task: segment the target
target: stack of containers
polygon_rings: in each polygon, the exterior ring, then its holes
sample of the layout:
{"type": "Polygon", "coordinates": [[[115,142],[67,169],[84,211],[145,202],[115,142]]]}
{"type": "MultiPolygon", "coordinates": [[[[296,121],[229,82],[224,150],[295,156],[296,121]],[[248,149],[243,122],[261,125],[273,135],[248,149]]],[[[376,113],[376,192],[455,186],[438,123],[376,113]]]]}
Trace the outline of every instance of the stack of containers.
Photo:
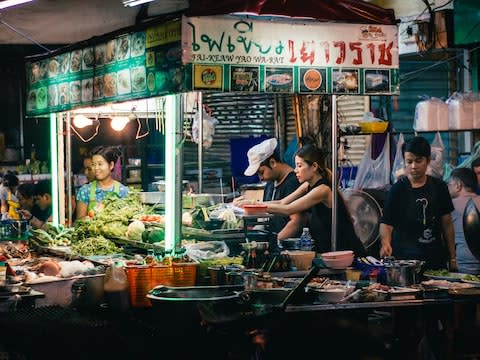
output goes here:
{"type": "Polygon", "coordinates": [[[454,93],[446,102],[448,106],[448,118],[449,130],[468,130],[473,128],[474,116],[474,96],[471,94],[466,94],[454,93]]]}
{"type": "Polygon", "coordinates": [[[415,131],[444,131],[449,130],[449,116],[448,105],[440,99],[432,97],[421,101],[417,103],[415,110],[414,126],[413,127],[415,131]]]}
{"type": "Polygon", "coordinates": [[[126,270],[129,287],[130,302],[132,307],[151,307],[151,302],[146,296],[149,291],[158,285],[162,285],[169,286],[173,285],[173,267],[164,265],[131,265],[126,266],[126,270]]]}

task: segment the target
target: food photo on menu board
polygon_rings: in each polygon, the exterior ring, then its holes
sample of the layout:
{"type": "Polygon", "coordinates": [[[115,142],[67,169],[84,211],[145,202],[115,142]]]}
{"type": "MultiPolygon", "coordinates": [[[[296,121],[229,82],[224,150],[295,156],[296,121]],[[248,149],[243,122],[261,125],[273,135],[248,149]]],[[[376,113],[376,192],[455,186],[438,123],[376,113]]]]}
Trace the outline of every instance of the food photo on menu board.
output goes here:
{"type": "Polygon", "coordinates": [[[326,86],[327,82],[327,70],[324,68],[304,68],[299,68],[299,93],[309,93],[313,92],[318,93],[325,93],[327,90],[326,86]]]}
{"type": "Polygon", "coordinates": [[[236,66],[232,65],[230,68],[230,87],[231,91],[242,91],[255,92],[259,90],[258,80],[259,72],[259,67],[253,66],[236,66]]]}
{"type": "Polygon", "coordinates": [[[95,60],[95,66],[100,66],[104,65],[105,61],[105,44],[100,44],[95,46],[94,58],[95,60]]]}
{"type": "Polygon", "coordinates": [[[332,74],[332,88],[333,92],[338,93],[359,93],[359,73],[357,69],[333,69],[332,74]]]}
{"type": "Polygon", "coordinates": [[[365,87],[365,93],[376,93],[389,92],[390,86],[390,70],[373,70],[367,69],[364,71],[365,87]]]}
{"type": "Polygon", "coordinates": [[[273,68],[265,67],[265,92],[292,92],[293,86],[293,68],[273,68]]]}

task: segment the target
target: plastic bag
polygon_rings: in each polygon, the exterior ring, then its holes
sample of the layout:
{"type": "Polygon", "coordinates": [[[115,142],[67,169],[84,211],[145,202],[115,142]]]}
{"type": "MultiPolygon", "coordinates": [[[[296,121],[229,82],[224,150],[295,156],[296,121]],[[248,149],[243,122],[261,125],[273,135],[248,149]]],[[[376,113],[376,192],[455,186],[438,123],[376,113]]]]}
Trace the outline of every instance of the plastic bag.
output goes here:
{"type": "Polygon", "coordinates": [[[186,250],[185,253],[188,257],[197,262],[202,260],[215,259],[221,258],[228,257],[230,251],[228,247],[224,241],[206,241],[193,244],[189,244],[185,245],[186,250]]]}
{"type": "Polygon", "coordinates": [[[422,101],[418,102],[415,108],[414,122],[413,127],[415,131],[432,131],[447,130],[449,129],[448,118],[448,105],[440,99],[432,97],[433,98],[428,98],[424,97],[422,101]]]}
{"type": "Polygon", "coordinates": [[[466,167],[471,168],[471,166],[474,160],[478,158],[480,158],[480,141],[476,142],[469,156],[468,156],[456,167],[466,167]]]}
{"type": "Polygon", "coordinates": [[[363,157],[358,166],[358,169],[353,188],[356,189],[375,189],[382,188],[390,184],[390,141],[388,135],[386,138],[383,149],[376,159],[371,159],[372,147],[371,143],[372,141],[371,135],[368,140],[368,144],[367,149],[363,157]]]}
{"type": "Polygon", "coordinates": [[[396,146],[396,150],[395,157],[392,164],[391,179],[392,183],[395,183],[401,176],[405,175],[404,160],[402,152],[402,146],[404,143],[404,138],[403,133],[400,133],[396,146]]]}
{"type": "MultiPolygon", "coordinates": [[[[215,126],[219,123],[217,119],[207,112],[205,108],[203,108],[203,123],[202,121],[203,127],[202,129],[203,133],[203,139],[202,143],[203,147],[207,149],[210,148],[213,142],[213,136],[215,132],[215,126]]],[[[197,112],[194,118],[192,126],[192,137],[194,141],[198,144],[200,140],[199,137],[200,128],[199,130],[200,122],[200,112],[197,112]]]]}
{"type": "Polygon", "coordinates": [[[104,291],[106,300],[110,309],[117,311],[125,311],[130,307],[129,288],[129,284],[126,272],[121,262],[116,261],[106,270],[104,280],[104,291]]]}
{"type": "Polygon", "coordinates": [[[122,291],[128,289],[129,284],[126,273],[121,263],[116,262],[106,269],[104,280],[104,290],[108,292],[113,292],[122,291]]]}
{"type": "Polygon", "coordinates": [[[445,148],[439,132],[437,132],[434,139],[431,144],[431,159],[426,172],[428,175],[442,179],[444,172],[444,152],[445,148]]]}

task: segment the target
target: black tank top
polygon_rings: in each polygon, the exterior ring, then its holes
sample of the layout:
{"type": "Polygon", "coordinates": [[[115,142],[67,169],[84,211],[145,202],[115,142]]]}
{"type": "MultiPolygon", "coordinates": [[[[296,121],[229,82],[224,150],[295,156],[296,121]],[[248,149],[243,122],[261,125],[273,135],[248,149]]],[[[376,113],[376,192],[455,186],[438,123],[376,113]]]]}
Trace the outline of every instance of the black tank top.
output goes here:
{"type": "MultiPolygon", "coordinates": [[[[319,253],[332,251],[331,242],[332,209],[329,208],[322,203],[319,203],[312,206],[309,224],[310,231],[312,236],[315,241],[315,251],[319,253]]],[[[351,217],[340,194],[339,193],[337,205],[338,209],[337,214],[337,225],[336,250],[353,250],[356,256],[366,256],[366,251],[361,241],[355,233],[351,217]]],[[[308,190],[310,191],[317,186],[326,185],[331,189],[330,183],[325,179],[320,179],[317,183],[308,190]]]]}

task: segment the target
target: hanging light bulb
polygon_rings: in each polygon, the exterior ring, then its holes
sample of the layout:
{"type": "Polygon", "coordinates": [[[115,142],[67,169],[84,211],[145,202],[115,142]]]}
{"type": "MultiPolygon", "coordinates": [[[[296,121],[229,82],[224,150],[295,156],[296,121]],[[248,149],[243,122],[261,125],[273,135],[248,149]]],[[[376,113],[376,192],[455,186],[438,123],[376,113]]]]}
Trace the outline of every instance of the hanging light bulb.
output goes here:
{"type": "Polygon", "coordinates": [[[118,131],[122,131],[128,123],[130,120],[131,119],[127,116],[113,116],[111,120],[111,126],[113,130],[118,131]]]}
{"type": "Polygon", "coordinates": [[[75,115],[73,119],[73,125],[78,128],[82,128],[93,125],[94,121],[93,119],[87,117],[87,116],[80,114],[76,115],[75,115]]]}

